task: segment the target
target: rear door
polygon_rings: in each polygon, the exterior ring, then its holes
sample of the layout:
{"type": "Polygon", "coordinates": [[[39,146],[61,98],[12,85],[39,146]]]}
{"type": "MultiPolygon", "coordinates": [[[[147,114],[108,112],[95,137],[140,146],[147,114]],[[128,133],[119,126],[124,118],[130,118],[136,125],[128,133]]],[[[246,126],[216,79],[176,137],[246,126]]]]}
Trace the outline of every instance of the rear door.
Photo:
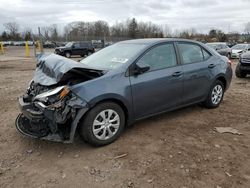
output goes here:
{"type": "Polygon", "coordinates": [[[212,57],[211,54],[198,44],[190,42],[178,42],[177,44],[180,57],[181,61],[181,63],[183,66],[183,97],[182,95],[183,104],[191,104],[203,100],[206,96],[210,87],[210,85],[211,79],[213,74],[212,73],[216,66],[220,66],[211,60],[212,57]]]}
{"type": "Polygon", "coordinates": [[[74,43],[74,45],[72,51],[72,55],[81,55],[81,47],[79,42],[78,42],[74,43]]]}
{"type": "Polygon", "coordinates": [[[181,104],[182,86],[183,88],[182,77],[182,68],[178,65],[177,60],[175,48],[173,43],[165,43],[154,47],[145,53],[139,60],[136,64],[142,64],[147,65],[151,68],[149,71],[139,75],[134,75],[130,76],[131,88],[132,89],[133,103],[135,118],[138,119],[173,108],[181,104]]]}
{"type": "Polygon", "coordinates": [[[89,44],[85,42],[82,42],[81,45],[81,55],[87,55],[88,53],[88,48],[89,44]]]}

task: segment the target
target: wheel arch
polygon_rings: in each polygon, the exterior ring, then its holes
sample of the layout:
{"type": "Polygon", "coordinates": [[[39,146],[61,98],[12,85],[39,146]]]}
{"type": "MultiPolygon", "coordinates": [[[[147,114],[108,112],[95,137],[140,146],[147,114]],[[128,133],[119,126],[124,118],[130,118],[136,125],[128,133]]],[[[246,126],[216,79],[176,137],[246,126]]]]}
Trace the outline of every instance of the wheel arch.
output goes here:
{"type": "Polygon", "coordinates": [[[125,125],[130,124],[131,120],[131,108],[128,102],[125,101],[121,96],[117,95],[107,95],[109,96],[103,95],[105,96],[100,96],[96,98],[91,100],[89,103],[88,101],[89,107],[88,111],[86,112],[81,119],[82,119],[89,113],[87,112],[89,111],[96,106],[101,103],[108,102],[113,102],[119,105],[122,109],[124,113],[125,117],[125,125]]]}
{"type": "Polygon", "coordinates": [[[225,90],[227,88],[227,84],[228,84],[226,79],[225,76],[221,75],[218,76],[218,78],[217,76],[215,80],[218,80],[222,82],[225,90]]]}

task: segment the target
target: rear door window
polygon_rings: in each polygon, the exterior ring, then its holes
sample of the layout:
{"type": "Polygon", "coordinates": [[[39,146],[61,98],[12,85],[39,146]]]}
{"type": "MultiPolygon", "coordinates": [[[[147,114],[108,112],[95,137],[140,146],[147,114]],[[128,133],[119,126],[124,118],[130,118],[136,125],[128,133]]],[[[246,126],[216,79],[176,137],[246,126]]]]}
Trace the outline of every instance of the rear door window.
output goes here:
{"type": "Polygon", "coordinates": [[[209,54],[198,45],[191,43],[183,43],[179,42],[178,45],[178,47],[182,61],[183,64],[188,64],[192,63],[201,62],[208,58],[209,58],[210,54],[209,54]],[[205,53],[203,52],[205,51],[205,53]],[[205,57],[206,55],[206,58],[205,57]]]}

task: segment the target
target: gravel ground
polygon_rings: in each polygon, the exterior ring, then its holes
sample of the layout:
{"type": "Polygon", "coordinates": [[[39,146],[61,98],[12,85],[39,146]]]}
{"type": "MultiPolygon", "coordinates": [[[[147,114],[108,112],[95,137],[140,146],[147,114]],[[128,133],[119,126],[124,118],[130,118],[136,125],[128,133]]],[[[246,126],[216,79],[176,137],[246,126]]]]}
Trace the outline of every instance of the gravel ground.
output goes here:
{"type": "MultiPolygon", "coordinates": [[[[197,105],[161,115],[138,122],[127,129],[115,143],[101,148],[94,148],[86,144],[77,136],[74,143],[69,145],[38,140],[24,137],[17,132],[14,125],[15,119],[19,112],[17,97],[23,94],[34,71],[36,62],[34,58],[24,58],[24,48],[13,48],[7,48],[7,54],[0,56],[0,161],[0,187],[124,187],[167,187],[180,188],[207,187],[211,188],[250,187],[250,118],[249,114],[250,106],[250,78],[240,79],[234,77],[230,88],[226,94],[223,102],[219,108],[211,110],[205,109],[197,105]],[[219,133],[215,131],[215,127],[231,127],[240,131],[244,135],[236,135],[228,133],[219,133]]],[[[234,68],[238,61],[234,61],[234,68]]]]}

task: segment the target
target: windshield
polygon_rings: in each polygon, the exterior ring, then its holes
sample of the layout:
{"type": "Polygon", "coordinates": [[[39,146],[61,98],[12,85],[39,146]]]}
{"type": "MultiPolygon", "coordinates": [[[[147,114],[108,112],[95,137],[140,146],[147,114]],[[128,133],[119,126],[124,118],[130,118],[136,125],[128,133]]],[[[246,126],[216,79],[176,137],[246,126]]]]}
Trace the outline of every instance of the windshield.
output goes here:
{"type": "Polygon", "coordinates": [[[65,47],[70,47],[74,44],[71,42],[70,42],[66,44],[65,47]]]}
{"type": "Polygon", "coordinates": [[[233,45],[232,49],[240,50],[245,49],[247,48],[248,44],[238,44],[234,46],[233,45]]]}
{"type": "Polygon", "coordinates": [[[147,45],[139,44],[133,44],[119,43],[105,48],[82,60],[83,61],[80,62],[93,68],[105,70],[110,69],[114,69],[120,66],[121,65],[126,63],[145,47],[147,45]]]}

